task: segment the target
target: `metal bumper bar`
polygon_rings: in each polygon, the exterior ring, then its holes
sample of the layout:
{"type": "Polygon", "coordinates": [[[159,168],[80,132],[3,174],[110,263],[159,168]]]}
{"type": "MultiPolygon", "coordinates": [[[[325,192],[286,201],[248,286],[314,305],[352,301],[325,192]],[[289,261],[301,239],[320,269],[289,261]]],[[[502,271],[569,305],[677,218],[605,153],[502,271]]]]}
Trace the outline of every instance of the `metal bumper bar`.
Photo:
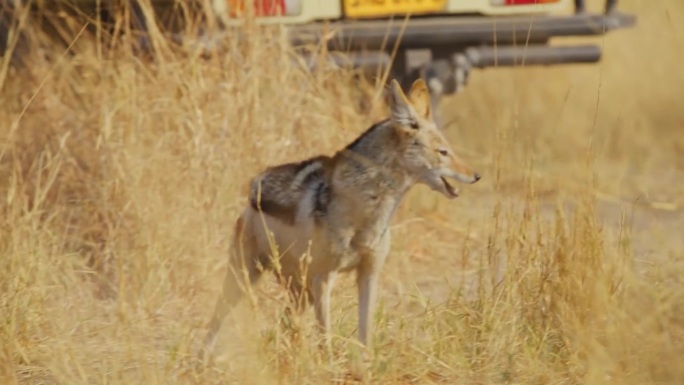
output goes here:
{"type": "MultiPolygon", "coordinates": [[[[325,30],[335,32],[335,36],[326,42],[330,49],[367,50],[390,49],[399,41],[401,47],[406,49],[442,46],[471,46],[501,44],[543,43],[553,37],[601,35],[616,29],[632,27],[636,22],[636,16],[615,11],[609,14],[578,14],[566,16],[542,16],[472,17],[447,17],[413,18],[407,23],[404,30],[403,20],[385,21],[366,21],[359,23],[352,21],[341,21],[328,25],[325,30]]],[[[290,31],[290,39],[294,45],[321,43],[324,26],[321,22],[294,27],[290,31]]]]}

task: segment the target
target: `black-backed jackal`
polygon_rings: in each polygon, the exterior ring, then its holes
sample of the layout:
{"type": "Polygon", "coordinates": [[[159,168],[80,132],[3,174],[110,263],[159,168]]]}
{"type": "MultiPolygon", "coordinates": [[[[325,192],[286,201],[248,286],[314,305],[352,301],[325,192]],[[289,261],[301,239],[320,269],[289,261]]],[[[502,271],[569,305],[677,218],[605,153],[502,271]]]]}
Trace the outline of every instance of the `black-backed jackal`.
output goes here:
{"type": "Polygon", "coordinates": [[[390,84],[389,94],[390,117],[372,126],[352,143],[331,157],[321,156],[295,163],[284,164],[269,168],[253,179],[248,205],[237,220],[223,292],[217,303],[205,342],[206,353],[212,349],[223,319],[240,298],[245,287],[254,284],[266,269],[272,268],[272,245],[277,243],[279,274],[288,284],[291,296],[302,309],[313,303],[317,320],[329,344],[331,292],[336,274],[356,270],[359,300],[358,317],[359,340],[368,348],[371,340],[373,311],[378,278],[390,247],[390,221],[403,196],[412,185],[422,183],[450,198],[458,197],[458,190],[447,181],[452,178],[464,183],[475,183],[481,178],[460,160],[432,119],[429,91],[422,79],[415,81],[407,97],[394,79],[390,84]],[[303,257],[309,258],[304,274],[301,268],[303,257]]]}

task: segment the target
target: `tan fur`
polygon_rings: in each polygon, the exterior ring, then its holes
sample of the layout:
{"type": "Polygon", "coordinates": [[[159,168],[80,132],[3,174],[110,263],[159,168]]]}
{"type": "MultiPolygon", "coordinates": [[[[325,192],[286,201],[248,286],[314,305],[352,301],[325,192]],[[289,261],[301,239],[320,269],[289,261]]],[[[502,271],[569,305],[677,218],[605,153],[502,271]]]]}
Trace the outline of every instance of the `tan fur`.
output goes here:
{"type": "Polygon", "coordinates": [[[370,348],[372,333],[372,316],[375,304],[378,277],[390,247],[389,223],[404,194],[413,184],[422,183],[450,198],[457,197],[457,190],[446,183],[445,177],[472,184],[481,178],[458,159],[432,119],[428,89],[420,78],[413,85],[407,98],[396,81],[392,81],[389,92],[390,118],[373,126],[351,144],[331,157],[322,156],[297,163],[290,163],[270,168],[253,179],[249,205],[237,220],[228,270],[224,283],[223,294],[218,300],[205,342],[208,350],[212,349],[222,321],[247,286],[255,283],[263,270],[273,269],[271,244],[264,224],[277,244],[280,273],[289,286],[291,297],[299,302],[301,310],[313,301],[317,321],[327,340],[330,334],[330,296],[336,275],[341,272],[356,271],[359,297],[358,325],[360,342],[370,348]],[[305,275],[301,270],[303,257],[310,257],[305,275]]]}

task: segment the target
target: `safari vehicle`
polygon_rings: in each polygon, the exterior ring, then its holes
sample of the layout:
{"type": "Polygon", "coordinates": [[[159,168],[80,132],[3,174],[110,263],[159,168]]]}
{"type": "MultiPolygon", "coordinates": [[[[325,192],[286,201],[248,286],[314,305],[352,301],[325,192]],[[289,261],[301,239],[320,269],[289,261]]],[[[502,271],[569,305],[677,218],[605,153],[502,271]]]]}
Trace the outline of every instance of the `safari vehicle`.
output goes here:
{"type": "MultiPolygon", "coordinates": [[[[391,66],[392,76],[402,79],[405,88],[419,76],[424,76],[434,97],[457,92],[466,84],[471,69],[498,66],[539,65],[556,65],[572,63],[594,63],[600,60],[602,52],[598,45],[551,46],[550,39],[557,37],[602,35],[612,30],[634,26],[637,17],[617,11],[617,0],[606,0],[601,13],[587,13],[585,0],[304,0],[254,0],[254,13],[265,23],[284,23],[290,25],[291,40],[294,46],[310,43],[326,43],[330,51],[346,51],[345,60],[350,60],[354,66],[391,66]]],[[[215,12],[228,24],[245,11],[244,4],[234,0],[213,0],[215,12]]]]}
{"type": "MultiPolygon", "coordinates": [[[[368,68],[387,67],[391,69],[391,77],[403,79],[404,87],[420,75],[425,78],[434,97],[454,93],[463,88],[472,69],[497,66],[538,65],[557,65],[571,63],[594,63],[600,60],[602,52],[598,45],[550,45],[550,39],[558,37],[601,35],[609,31],[634,26],[636,16],[617,11],[617,0],[606,0],[602,12],[587,13],[584,0],[205,0],[146,0],[157,10],[158,25],[192,6],[200,7],[207,3],[226,29],[243,21],[245,15],[253,15],[258,23],[279,23],[288,26],[290,40],[295,47],[313,44],[325,44],[330,52],[343,51],[345,56],[330,56],[339,63],[368,68]]],[[[37,2],[67,9],[78,9],[89,15],[106,13],[115,14],[113,8],[124,5],[133,11],[132,21],[138,29],[145,30],[147,24],[138,0],[54,0],[37,2]]],[[[8,4],[24,2],[29,0],[5,0],[3,14],[8,15],[8,4]]],[[[6,38],[2,33],[2,22],[0,18],[0,46],[6,38]]]]}

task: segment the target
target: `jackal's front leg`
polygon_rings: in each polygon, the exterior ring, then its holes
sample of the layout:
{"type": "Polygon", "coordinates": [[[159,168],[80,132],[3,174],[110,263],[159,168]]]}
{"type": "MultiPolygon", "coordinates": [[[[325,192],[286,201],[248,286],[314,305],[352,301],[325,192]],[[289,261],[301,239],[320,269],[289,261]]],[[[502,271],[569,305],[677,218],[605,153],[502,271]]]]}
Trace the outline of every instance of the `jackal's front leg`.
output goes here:
{"type": "Polygon", "coordinates": [[[379,272],[372,268],[363,266],[358,269],[357,283],[359,299],[358,320],[359,341],[369,350],[373,348],[371,346],[373,330],[373,315],[376,303],[377,287],[379,272]]]}
{"type": "Polygon", "coordinates": [[[359,299],[358,320],[359,340],[366,348],[369,353],[372,349],[373,321],[373,316],[376,304],[377,291],[379,276],[389,250],[390,241],[389,234],[389,230],[385,232],[372,247],[361,247],[359,251],[361,255],[361,262],[357,269],[357,284],[359,299]]]}
{"type": "Polygon", "coordinates": [[[332,349],[330,337],[331,331],[330,313],[331,301],[331,295],[332,289],[336,275],[336,272],[327,272],[316,274],[312,277],[312,292],[316,316],[318,322],[319,330],[323,333],[325,346],[329,353],[331,353],[332,349]]]}

